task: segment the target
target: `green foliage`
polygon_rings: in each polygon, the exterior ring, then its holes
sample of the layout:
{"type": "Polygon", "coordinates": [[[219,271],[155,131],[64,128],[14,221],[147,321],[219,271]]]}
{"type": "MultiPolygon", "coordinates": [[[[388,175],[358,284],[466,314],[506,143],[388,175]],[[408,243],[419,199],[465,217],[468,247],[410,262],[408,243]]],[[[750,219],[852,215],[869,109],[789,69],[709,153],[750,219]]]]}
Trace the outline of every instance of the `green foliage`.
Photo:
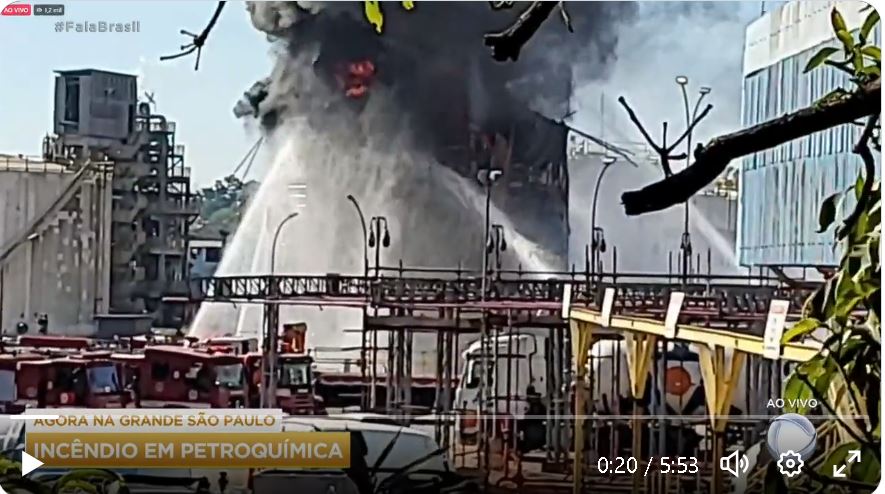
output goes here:
{"type": "Polygon", "coordinates": [[[831,24],[837,40],[841,42],[842,48],[826,47],[817,52],[809,61],[805,68],[805,73],[823,65],[827,65],[852,75],[852,82],[861,85],[881,76],[881,52],[879,48],[873,45],[868,45],[870,35],[880,20],[880,15],[872,8],[857,33],[857,41],[848,29],[842,16],[835,7],[831,13],[831,24]],[[842,60],[836,60],[835,55],[841,52],[842,60]]]}
{"type": "Polygon", "coordinates": [[[0,483],[9,494],[128,494],[128,489],[123,478],[119,474],[106,470],[74,470],[64,475],[53,483],[51,487],[45,484],[21,476],[21,464],[5,458],[0,458],[0,483]]]}
{"type": "Polygon", "coordinates": [[[122,477],[118,474],[108,470],[98,470],[87,469],[83,470],[74,470],[66,474],[56,481],[53,487],[53,494],[128,494],[128,490],[122,477]]]}
{"type": "Polygon", "coordinates": [[[874,9],[870,9],[870,13],[863,24],[859,33],[859,39],[861,43],[865,44],[869,40],[869,36],[872,32],[875,26],[880,20],[880,16],[878,12],[874,9]]]}
{"type": "Polygon", "coordinates": [[[0,483],[4,489],[9,494],[50,494],[50,489],[39,483],[21,476],[21,464],[6,458],[0,458],[0,483]]]}
{"type": "Polygon", "coordinates": [[[868,484],[877,484],[879,477],[879,461],[874,453],[857,442],[852,441],[840,445],[826,458],[821,466],[821,471],[832,472],[835,467],[847,466],[843,471],[849,478],[868,484]],[[860,460],[857,461],[856,456],[852,456],[851,451],[860,451],[860,460]]]}
{"type": "Polygon", "coordinates": [[[809,317],[794,325],[784,333],[782,341],[787,342],[796,340],[812,332],[822,325],[820,321],[812,317],[809,317]]]}
{"type": "MultiPolygon", "coordinates": [[[[881,268],[879,256],[881,227],[881,188],[876,179],[868,197],[859,201],[861,210],[854,220],[843,222],[835,233],[842,254],[838,270],[806,304],[806,318],[795,325],[783,336],[786,341],[797,339],[820,327],[826,328],[827,334],[822,350],[817,357],[800,365],[788,379],[784,391],[786,401],[816,399],[828,407],[828,413],[840,416],[840,425],[854,436],[855,442],[870,450],[869,461],[879,462],[881,412],[881,331],[880,327],[881,305],[881,268]]],[[[865,482],[870,472],[855,464],[850,473],[852,479],[865,482]]],[[[822,208],[821,218],[833,219],[832,201],[829,197],[822,208]]],[[[856,198],[864,183],[863,177],[853,189],[856,198]]],[[[820,473],[825,476],[832,475],[832,468],[825,466],[820,473]]],[[[825,465],[838,464],[838,459],[828,458],[825,465]]],[[[795,409],[796,413],[809,413],[808,409],[795,409]]],[[[838,448],[831,456],[842,451],[838,448]]]]}
{"type": "Polygon", "coordinates": [[[216,233],[223,230],[230,233],[234,232],[245,211],[248,201],[257,187],[257,182],[244,182],[232,175],[221,180],[217,180],[213,186],[204,188],[198,194],[201,200],[201,209],[197,223],[192,230],[196,234],[205,231],[216,233]]]}
{"type": "MultiPolygon", "coordinates": [[[[833,465],[845,465],[850,450],[862,450],[862,461],[852,463],[845,472],[855,491],[866,485],[871,491],[879,479],[881,432],[881,271],[880,259],[881,215],[881,190],[869,152],[870,147],[879,149],[875,131],[878,127],[878,119],[869,121],[871,133],[864,135],[858,144],[859,158],[864,159],[865,169],[852,187],[827,197],[820,206],[819,231],[824,232],[839,221],[834,237],[841,256],[837,270],[806,303],[804,319],[785,332],[784,342],[799,339],[820,328],[827,330],[820,354],[813,359],[798,366],[785,384],[784,399],[788,402],[799,403],[814,398],[824,406],[826,413],[837,417],[838,430],[852,439],[827,453],[817,477],[824,484],[839,484],[833,477],[833,465]],[[837,218],[840,204],[847,199],[854,199],[855,209],[840,222],[837,218]]],[[[880,77],[881,53],[877,46],[867,45],[871,33],[879,21],[879,14],[871,10],[854,40],[838,10],[833,9],[831,16],[832,28],[842,48],[822,48],[808,63],[806,72],[824,65],[850,73],[854,83],[860,86],[880,77]]],[[[848,94],[844,89],[837,89],[817,104],[848,94]]],[[[800,407],[792,411],[803,414],[811,411],[800,407]]]]}

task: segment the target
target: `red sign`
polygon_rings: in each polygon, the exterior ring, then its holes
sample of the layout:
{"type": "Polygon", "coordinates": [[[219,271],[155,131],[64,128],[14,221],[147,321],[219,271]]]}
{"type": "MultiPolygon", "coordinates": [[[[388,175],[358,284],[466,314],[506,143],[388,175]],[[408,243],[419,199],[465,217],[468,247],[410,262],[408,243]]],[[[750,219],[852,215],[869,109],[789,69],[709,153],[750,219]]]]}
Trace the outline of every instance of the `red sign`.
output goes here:
{"type": "Polygon", "coordinates": [[[32,13],[32,6],[29,4],[14,3],[4,7],[0,15],[5,16],[30,16],[32,13]]]}

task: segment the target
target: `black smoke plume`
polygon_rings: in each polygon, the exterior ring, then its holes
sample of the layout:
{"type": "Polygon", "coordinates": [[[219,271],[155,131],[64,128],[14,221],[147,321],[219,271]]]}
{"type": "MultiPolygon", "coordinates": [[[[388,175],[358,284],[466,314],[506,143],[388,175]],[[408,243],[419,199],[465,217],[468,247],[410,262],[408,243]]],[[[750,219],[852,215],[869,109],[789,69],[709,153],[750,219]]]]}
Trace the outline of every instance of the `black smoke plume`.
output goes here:
{"type": "MultiPolygon", "coordinates": [[[[419,142],[435,138],[449,121],[468,118],[472,124],[488,129],[503,125],[528,108],[555,120],[565,117],[574,81],[604,79],[613,60],[621,25],[634,21],[638,8],[634,2],[568,2],[566,9],[573,33],[556,11],[523,50],[517,62],[495,62],[483,42],[484,34],[507,27],[528,6],[528,2],[517,2],[509,9],[493,9],[487,2],[415,2],[414,9],[406,11],[398,2],[381,2],[385,18],[381,35],[363,16],[363,2],[248,2],[248,9],[255,27],[264,32],[284,50],[280,57],[294,59],[309,53],[317,77],[339,91],[345,107],[358,112],[361,98],[371,97],[372,88],[380,84],[391,90],[397,105],[391,110],[401,112],[409,119],[419,142]],[[354,89],[347,81],[354,73],[352,64],[366,62],[371,64],[366,88],[354,89]]],[[[237,108],[237,113],[258,116],[267,130],[273,128],[291,112],[301,113],[292,102],[293,97],[311,98],[298,87],[275,87],[270,78],[256,84],[237,108]]]]}

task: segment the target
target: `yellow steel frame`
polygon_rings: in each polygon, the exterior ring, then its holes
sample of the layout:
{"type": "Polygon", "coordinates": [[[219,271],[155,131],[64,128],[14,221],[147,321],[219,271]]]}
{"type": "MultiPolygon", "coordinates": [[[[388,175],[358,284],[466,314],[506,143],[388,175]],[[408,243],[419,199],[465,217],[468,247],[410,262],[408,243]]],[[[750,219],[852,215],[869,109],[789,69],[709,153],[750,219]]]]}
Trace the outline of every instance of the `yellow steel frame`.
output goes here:
{"type": "Polygon", "coordinates": [[[747,354],[739,351],[734,351],[728,360],[725,348],[719,346],[712,348],[702,345],[698,347],[700,366],[708,411],[710,416],[711,425],[716,432],[723,432],[727,424],[726,417],[730,410],[735,389],[747,354]]]}
{"type": "Polygon", "coordinates": [[[590,326],[575,319],[570,320],[572,351],[575,366],[574,371],[576,378],[574,412],[576,419],[574,437],[574,494],[580,494],[582,482],[578,480],[583,478],[584,419],[587,387],[585,384],[587,363],[589,358],[589,351],[592,345],[592,338],[593,334],[590,326]]]}
{"type": "MultiPolygon", "coordinates": [[[[764,346],[762,337],[730,331],[687,325],[678,325],[673,340],[706,345],[713,347],[718,346],[739,351],[747,354],[762,355],[764,346]]],[[[663,321],[623,316],[612,316],[609,326],[613,329],[629,333],[638,333],[663,337],[666,331],[663,321]]],[[[781,359],[798,362],[803,362],[808,360],[818,353],[821,347],[812,343],[786,343],[782,345],[781,359]]],[[[602,318],[599,312],[581,308],[573,308],[570,312],[570,319],[575,320],[597,326],[601,324],[602,318]]]]}
{"type": "MultiPolygon", "coordinates": [[[[569,314],[576,378],[574,457],[574,477],[573,494],[581,494],[583,487],[583,437],[586,395],[586,367],[594,331],[617,331],[625,336],[631,394],[636,400],[644,395],[656,343],[666,335],[665,322],[635,317],[613,316],[606,328],[600,312],[583,308],[571,308],[569,314]]],[[[677,325],[674,340],[697,344],[699,349],[699,358],[703,383],[705,388],[705,399],[714,433],[725,430],[734,392],[747,355],[763,355],[764,344],[763,337],[690,325],[677,325]]],[[[820,344],[804,343],[784,343],[781,348],[781,359],[799,362],[808,361],[821,350],[820,344]]]]}

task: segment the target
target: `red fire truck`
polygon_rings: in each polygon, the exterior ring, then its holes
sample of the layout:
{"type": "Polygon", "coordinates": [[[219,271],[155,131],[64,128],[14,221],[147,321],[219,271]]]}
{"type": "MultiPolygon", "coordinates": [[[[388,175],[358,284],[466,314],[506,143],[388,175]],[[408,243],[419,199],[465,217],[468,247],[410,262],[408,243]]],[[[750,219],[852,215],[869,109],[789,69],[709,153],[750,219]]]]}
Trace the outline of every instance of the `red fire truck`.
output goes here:
{"type": "Polygon", "coordinates": [[[0,355],[0,413],[9,414],[21,413],[25,408],[23,404],[17,403],[18,395],[16,384],[16,380],[19,362],[43,360],[43,356],[30,353],[6,353],[0,355]]]}
{"type": "Polygon", "coordinates": [[[20,361],[17,366],[16,383],[19,404],[34,406],[39,408],[60,407],[116,408],[126,407],[131,400],[129,394],[122,387],[117,366],[109,360],[101,358],[89,359],[67,357],[20,361]]]}
{"type": "Polygon", "coordinates": [[[23,335],[18,338],[17,346],[27,348],[31,348],[44,351],[57,350],[83,351],[93,346],[93,341],[87,338],[60,336],[35,335],[23,335]]]}
{"type": "Polygon", "coordinates": [[[225,354],[214,354],[199,349],[171,346],[148,346],[144,352],[144,357],[137,372],[138,390],[137,396],[141,407],[150,408],[236,408],[246,406],[246,383],[243,360],[240,356],[225,354]]]}
{"type": "Polygon", "coordinates": [[[239,337],[220,337],[208,339],[193,346],[199,348],[203,348],[209,351],[217,353],[229,353],[237,355],[244,355],[257,350],[257,339],[253,338],[239,337]]]}

